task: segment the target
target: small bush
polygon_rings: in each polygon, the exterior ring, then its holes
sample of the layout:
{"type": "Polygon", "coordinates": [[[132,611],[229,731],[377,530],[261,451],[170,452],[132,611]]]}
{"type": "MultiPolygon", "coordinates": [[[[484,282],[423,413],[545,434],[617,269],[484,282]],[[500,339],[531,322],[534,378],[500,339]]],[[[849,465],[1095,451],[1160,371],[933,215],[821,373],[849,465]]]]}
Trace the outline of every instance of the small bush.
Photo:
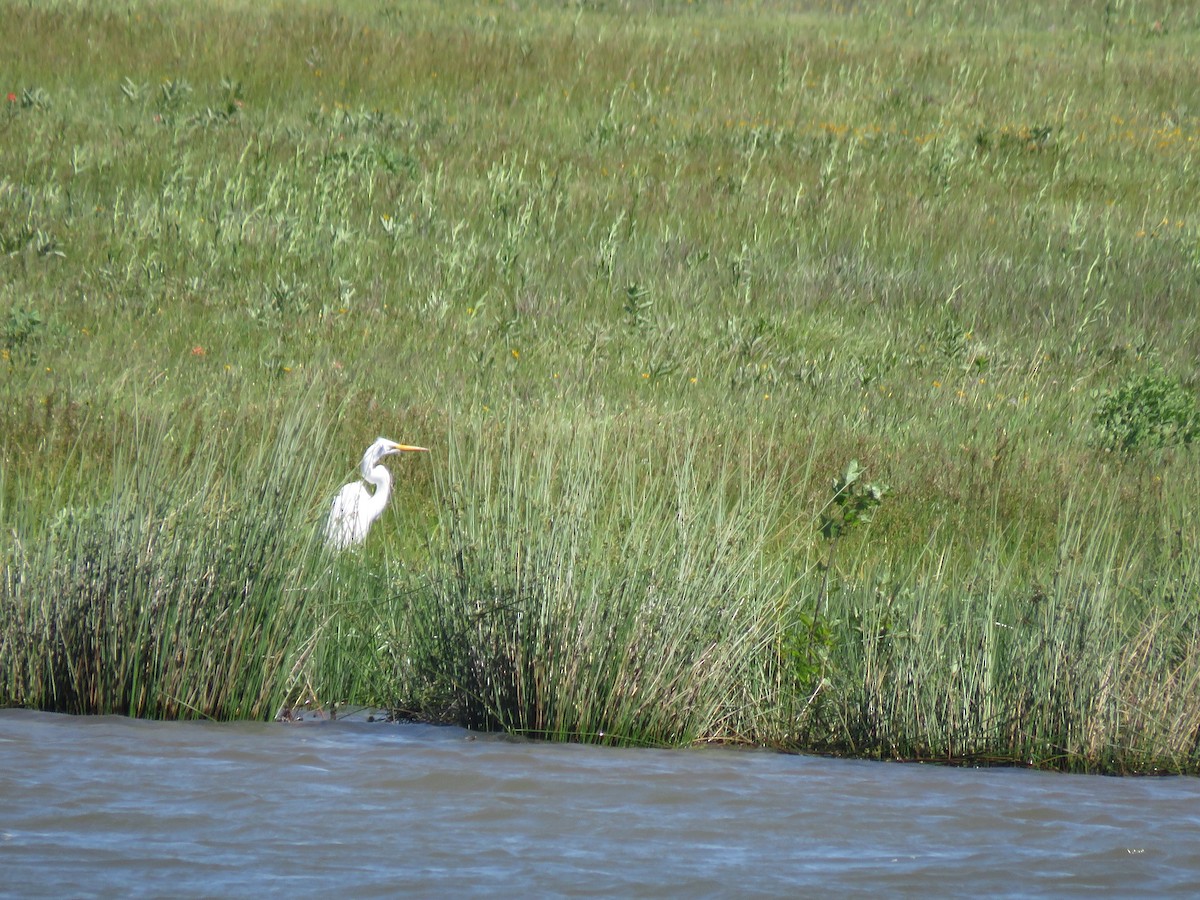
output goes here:
{"type": "Polygon", "coordinates": [[[1130,454],[1146,448],[1156,449],[1192,443],[1200,433],[1200,411],[1194,394],[1177,380],[1163,375],[1139,375],[1127,377],[1116,389],[1101,395],[1093,420],[1102,446],[1108,449],[1130,454]]]}

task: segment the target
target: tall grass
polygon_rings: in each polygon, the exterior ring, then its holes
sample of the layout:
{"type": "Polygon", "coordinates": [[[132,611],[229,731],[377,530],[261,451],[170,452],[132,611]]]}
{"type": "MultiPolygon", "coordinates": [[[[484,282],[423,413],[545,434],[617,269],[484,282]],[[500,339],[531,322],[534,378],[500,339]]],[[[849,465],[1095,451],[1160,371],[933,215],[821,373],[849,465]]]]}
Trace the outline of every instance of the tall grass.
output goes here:
{"type": "MultiPolygon", "coordinates": [[[[1112,498],[1093,497],[1089,503],[1073,497],[1064,510],[1057,560],[1044,581],[1029,581],[992,546],[965,563],[941,548],[905,573],[868,565],[862,576],[833,593],[832,687],[802,726],[798,744],[889,758],[955,762],[1008,763],[1099,771],[1194,771],[1200,727],[1194,701],[1200,670],[1196,626],[1197,565],[1194,557],[1177,560],[1170,575],[1138,561],[1147,549],[1112,530],[1112,498]]],[[[935,535],[930,548],[942,547],[950,538],[935,535]]]]}
{"type": "Polygon", "coordinates": [[[281,7],[136,1],[128,4],[0,3],[0,496],[3,702],[159,714],[267,715],[305,692],[537,734],[657,741],[732,739],[875,754],[1107,767],[1196,769],[1192,628],[1199,529],[1188,501],[1200,487],[1195,455],[1198,249],[1193,187],[1200,98],[1191,60],[1198,15],[1176,3],[626,3],[552,4],[304,2],[281,7]],[[330,559],[311,539],[329,497],[377,433],[438,449],[424,464],[394,466],[400,491],[363,552],[330,559]],[[852,458],[891,489],[873,522],[830,547],[817,526],[833,478],[852,458]]]}
{"type": "Polygon", "coordinates": [[[312,475],[326,461],[310,449],[320,446],[320,427],[301,411],[264,430],[255,448],[245,448],[227,433],[217,438],[190,423],[131,421],[128,434],[115,436],[110,483],[86,495],[79,489],[56,493],[57,508],[48,521],[18,512],[0,586],[0,658],[5,659],[0,690],[6,702],[76,712],[110,712],[161,717],[263,718],[283,706],[308,671],[306,663],[325,626],[327,584],[312,519],[312,475]]]}
{"type": "Polygon", "coordinates": [[[674,744],[705,740],[767,741],[777,732],[781,695],[776,652],[789,621],[789,582],[783,561],[768,555],[782,499],[779,483],[755,482],[750,462],[755,448],[729,446],[722,452],[715,483],[700,483],[694,441],[672,442],[631,431],[625,416],[565,424],[536,418],[517,426],[451,433],[448,466],[438,479],[442,514],[431,545],[430,567],[413,586],[386,641],[396,679],[391,691],[404,707],[471,725],[547,737],[674,744]]]}

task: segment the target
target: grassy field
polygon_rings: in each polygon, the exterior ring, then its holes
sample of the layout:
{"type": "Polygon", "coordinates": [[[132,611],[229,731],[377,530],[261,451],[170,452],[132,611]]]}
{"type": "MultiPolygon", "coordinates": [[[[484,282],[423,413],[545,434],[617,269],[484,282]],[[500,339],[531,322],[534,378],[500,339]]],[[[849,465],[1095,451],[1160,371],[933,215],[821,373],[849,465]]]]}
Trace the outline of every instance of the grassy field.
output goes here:
{"type": "Polygon", "coordinates": [[[1196,514],[1200,287],[1198,12],[1184,2],[745,2],[34,2],[0,2],[0,405],[0,703],[154,716],[266,717],[305,702],[379,704],[402,714],[566,739],[662,744],[732,741],[878,757],[997,762],[1100,771],[1200,771],[1200,526],[1196,514]],[[398,494],[362,552],[333,556],[320,543],[326,504],[377,434],[433,448],[428,458],[392,459],[398,494]]]}

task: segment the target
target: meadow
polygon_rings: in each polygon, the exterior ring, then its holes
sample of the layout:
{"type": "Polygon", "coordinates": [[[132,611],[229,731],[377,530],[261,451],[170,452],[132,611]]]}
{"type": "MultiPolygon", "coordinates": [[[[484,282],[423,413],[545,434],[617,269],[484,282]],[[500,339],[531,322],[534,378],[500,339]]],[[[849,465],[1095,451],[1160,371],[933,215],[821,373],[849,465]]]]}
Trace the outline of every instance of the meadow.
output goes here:
{"type": "Polygon", "coordinates": [[[363,703],[406,716],[559,739],[664,745],[728,742],[871,757],[1016,764],[1105,772],[1200,772],[1200,574],[1197,496],[1200,84],[1194,76],[1200,12],[1181,2],[567,2],[4,2],[0,11],[0,703],[86,713],[237,718],[363,703]],[[329,501],[377,434],[431,448],[430,455],[389,461],[398,492],[361,552],[329,553],[319,534],[329,501]]]}

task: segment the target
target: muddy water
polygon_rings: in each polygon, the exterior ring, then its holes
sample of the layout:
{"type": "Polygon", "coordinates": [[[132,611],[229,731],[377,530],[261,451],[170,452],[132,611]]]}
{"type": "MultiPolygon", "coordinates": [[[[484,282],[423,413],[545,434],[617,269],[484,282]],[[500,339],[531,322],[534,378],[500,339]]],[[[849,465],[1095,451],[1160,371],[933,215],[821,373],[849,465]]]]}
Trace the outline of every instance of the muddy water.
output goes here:
{"type": "Polygon", "coordinates": [[[1200,895],[1200,779],[1083,777],[1011,770],[972,770],[793,757],[759,752],[624,750],[519,742],[437,727],[342,722],[301,725],[166,723],[0,711],[0,896],[324,897],[512,895],[549,896],[810,896],[825,895],[995,896],[1200,895]]]}

